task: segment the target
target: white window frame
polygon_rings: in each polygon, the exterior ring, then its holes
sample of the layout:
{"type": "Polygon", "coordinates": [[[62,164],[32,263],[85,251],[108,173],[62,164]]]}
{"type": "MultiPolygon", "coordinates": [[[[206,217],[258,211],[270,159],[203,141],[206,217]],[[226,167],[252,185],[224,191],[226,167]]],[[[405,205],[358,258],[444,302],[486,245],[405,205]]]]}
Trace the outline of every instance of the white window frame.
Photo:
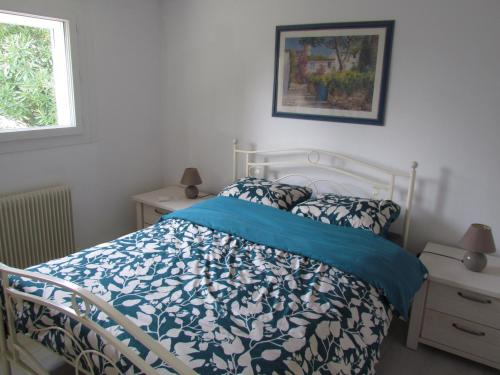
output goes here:
{"type": "Polygon", "coordinates": [[[72,48],[70,28],[70,21],[65,19],[49,17],[31,14],[0,10],[0,22],[19,25],[49,29],[52,33],[53,72],[55,85],[55,96],[57,108],[57,123],[52,126],[23,128],[19,129],[6,129],[0,131],[0,148],[10,151],[1,143],[11,141],[53,137],[79,135],[84,133],[77,115],[77,107],[75,103],[75,86],[73,70],[72,55],[72,48]]]}

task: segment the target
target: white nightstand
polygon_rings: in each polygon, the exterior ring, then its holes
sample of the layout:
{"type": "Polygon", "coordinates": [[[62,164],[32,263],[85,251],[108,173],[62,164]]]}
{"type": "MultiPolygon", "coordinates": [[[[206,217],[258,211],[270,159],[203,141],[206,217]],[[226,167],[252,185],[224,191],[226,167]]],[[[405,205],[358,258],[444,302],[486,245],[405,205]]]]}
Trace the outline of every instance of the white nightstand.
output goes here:
{"type": "Polygon", "coordinates": [[[159,218],[164,214],[189,207],[204,200],[215,197],[213,195],[200,192],[198,199],[190,199],[186,198],[183,187],[177,186],[168,186],[168,187],[150,192],[133,196],[132,199],[136,202],[137,224],[137,228],[140,229],[150,226],[156,223],[159,218]]]}
{"type": "Polygon", "coordinates": [[[407,346],[412,349],[417,349],[418,343],[426,344],[496,368],[500,368],[500,257],[489,256],[487,268],[481,273],[472,272],[466,269],[461,262],[464,253],[462,249],[444,246],[428,242],[420,258],[429,271],[429,278],[418,293],[413,303],[407,341],[407,346]]]}

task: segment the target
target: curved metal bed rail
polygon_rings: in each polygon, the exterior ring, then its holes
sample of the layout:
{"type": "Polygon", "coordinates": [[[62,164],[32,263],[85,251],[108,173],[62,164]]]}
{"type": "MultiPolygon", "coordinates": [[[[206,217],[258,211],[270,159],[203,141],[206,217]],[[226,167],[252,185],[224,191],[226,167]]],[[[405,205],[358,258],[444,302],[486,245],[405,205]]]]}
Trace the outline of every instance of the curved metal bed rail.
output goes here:
{"type": "MultiPolygon", "coordinates": [[[[387,192],[387,198],[393,201],[397,178],[408,178],[408,187],[404,204],[405,210],[403,225],[403,247],[407,248],[408,242],[416,174],[418,163],[413,161],[408,172],[404,172],[384,167],[339,153],[325,150],[301,148],[291,149],[281,149],[247,150],[238,148],[238,143],[236,138],[233,142],[233,181],[238,177],[238,158],[243,155],[245,176],[251,176],[253,171],[266,167],[275,168],[316,168],[349,178],[368,185],[374,190],[373,197],[377,197],[381,191],[387,192]],[[353,170],[321,161],[322,156],[340,160],[354,166],[360,167],[382,176],[383,181],[353,170]],[[252,161],[249,157],[258,155],[263,156],[285,156],[301,155],[306,157],[301,160],[257,161],[252,161]]],[[[342,186],[348,191],[343,185],[333,179],[314,179],[305,175],[295,173],[278,178],[282,180],[288,177],[301,177],[307,180],[317,193],[316,182],[327,181],[337,186],[342,186]]]]}
{"type": "MultiPolygon", "coordinates": [[[[147,375],[157,375],[157,371],[148,364],[132,349],[119,340],[108,331],[89,318],[89,313],[92,307],[97,308],[118,324],[128,333],[170,367],[180,374],[195,375],[196,373],[173,354],[166,350],[161,344],[146,333],[127,317],[99,297],[73,283],[50,276],[10,267],[0,263],[0,272],[4,297],[7,326],[7,333],[4,326],[4,311],[0,307],[0,369],[2,374],[10,374],[10,367],[12,363],[20,365],[31,374],[46,374],[42,367],[35,363],[36,368],[32,369],[20,360],[20,354],[29,356],[28,352],[22,348],[17,339],[15,324],[15,307],[17,303],[30,302],[50,309],[67,316],[93,331],[103,340],[124,356],[143,373],[147,375]],[[9,276],[16,276],[49,284],[71,293],[71,307],[18,290],[11,286],[9,282],[9,276]],[[78,299],[82,301],[83,310],[77,301],[78,299]]],[[[100,356],[118,371],[117,367],[109,357],[91,349],[84,350],[80,347],[75,361],[69,363],[75,366],[77,375],[80,371],[87,374],[96,375],[93,370],[89,354],[100,356]],[[82,358],[90,370],[81,369],[82,358]]],[[[69,331],[64,330],[73,344],[78,342],[69,331]]],[[[63,329],[60,327],[48,327],[45,329],[63,329]]],[[[30,358],[32,363],[35,358],[30,358]]]]}

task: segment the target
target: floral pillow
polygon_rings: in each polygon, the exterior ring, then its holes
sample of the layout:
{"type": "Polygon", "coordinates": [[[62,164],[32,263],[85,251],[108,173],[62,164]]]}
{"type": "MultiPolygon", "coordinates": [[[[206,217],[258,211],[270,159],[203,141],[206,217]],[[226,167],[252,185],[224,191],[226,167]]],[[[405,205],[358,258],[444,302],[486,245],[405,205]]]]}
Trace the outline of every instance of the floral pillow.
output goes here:
{"type": "Polygon", "coordinates": [[[297,204],[305,201],[311,197],[312,191],[310,188],[277,183],[266,180],[253,177],[247,177],[238,180],[223,189],[219,194],[219,196],[233,197],[244,200],[274,207],[285,210],[290,210],[297,204]]]}
{"type": "Polygon", "coordinates": [[[376,234],[387,235],[391,224],[397,219],[400,213],[400,206],[389,200],[377,200],[331,194],[324,194],[315,199],[299,204],[293,208],[292,213],[301,216],[306,217],[329,224],[370,230],[376,234]]]}

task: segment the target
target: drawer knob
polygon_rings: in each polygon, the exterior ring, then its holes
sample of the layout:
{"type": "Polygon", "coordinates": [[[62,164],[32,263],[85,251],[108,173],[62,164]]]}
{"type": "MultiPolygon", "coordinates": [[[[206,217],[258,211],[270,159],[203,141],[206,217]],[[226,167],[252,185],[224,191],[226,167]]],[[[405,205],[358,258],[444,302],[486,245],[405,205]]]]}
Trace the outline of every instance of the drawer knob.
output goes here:
{"type": "Polygon", "coordinates": [[[491,300],[487,299],[482,299],[477,297],[466,295],[459,291],[460,292],[457,292],[458,295],[463,298],[474,302],[485,304],[491,304],[492,302],[491,300]]]}
{"type": "Polygon", "coordinates": [[[452,326],[456,329],[463,332],[473,335],[478,336],[485,336],[486,334],[484,332],[476,331],[472,329],[464,327],[461,326],[455,323],[453,323],[452,326]]]}

